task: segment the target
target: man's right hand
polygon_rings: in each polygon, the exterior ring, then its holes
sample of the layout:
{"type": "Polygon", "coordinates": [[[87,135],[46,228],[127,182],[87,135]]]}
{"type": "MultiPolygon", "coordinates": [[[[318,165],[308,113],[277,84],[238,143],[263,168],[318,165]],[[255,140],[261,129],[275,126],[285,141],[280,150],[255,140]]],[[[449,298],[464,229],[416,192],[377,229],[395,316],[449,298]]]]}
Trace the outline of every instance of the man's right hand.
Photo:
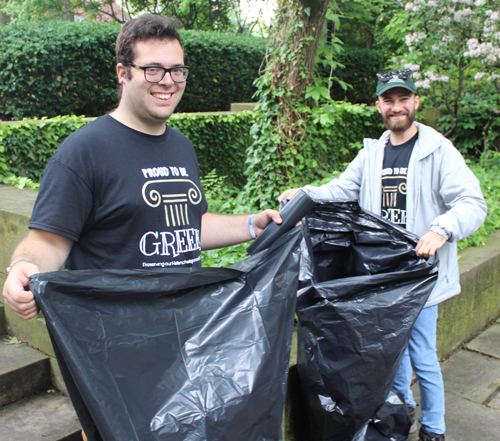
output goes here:
{"type": "Polygon", "coordinates": [[[3,293],[6,305],[8,305],[19,318],[27,320],[36,317],[40,311],[32,293],[28,290],[29,286],[29,276],[40,272],[38,268],[35,264],[23,261],[15,264],[12,268],[4,284],[3,293]]]}
{"type": "Polygon", "coordinates": [[[61,268],[69,254],[74,241],[60,235],[42,230],[35,229],[31,229],[28,234],[18,246],[14,252],[12,259],[13,264],[4,285],[3,294],[6,305],[10,307],[20,318],[27,320],[36,317],[39,312],[39,308],[35,300],[33,295],[29,290],[29,277],[34,274],[42,272],[57,271],[61,268]]]}
{"type": "MultiPolygon", "coordinates": [[[[291,200],[300,189],[301,191],[301,188],[292,188],[294,189],[289,189],[285,191],[279,196],[278,201],[280,202],[286,198],[287,200],[291,200]]],[[[309,190],[308,190],[304,188],[303,190],[306,191],[307,194],[309,194],[309,190]]]]}

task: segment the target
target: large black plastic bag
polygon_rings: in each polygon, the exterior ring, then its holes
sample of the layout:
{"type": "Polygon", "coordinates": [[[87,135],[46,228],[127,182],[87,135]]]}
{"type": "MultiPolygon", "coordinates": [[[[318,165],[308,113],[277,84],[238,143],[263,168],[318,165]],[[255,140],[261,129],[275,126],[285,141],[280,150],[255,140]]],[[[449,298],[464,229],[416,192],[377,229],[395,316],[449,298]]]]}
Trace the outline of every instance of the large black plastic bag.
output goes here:
{"type": "Polygon", "coordinates": [[[198,441],[264,441],[281,440],[281,429],[299,270],[301,228],[296,228],[281,238],[269,249],[226,269],[206,268],[199,269],[181,268],[151,270],[67,271],[34,275],[30,281],[30,286],[44,314],[75,409],[90,440],[121,441],[135,440],[198,441]]]}
{"type": "MultiPolygon", "coordinates": [[[[310,249],[311,280],[303,280],[304,287],[298,292],[297,313],[299,323],[298,372],[307,404],[311,434],[309,440],[364,441],[379,439],[402,440],[396,432],[407,429],[400,426],[386,436],[379,430],[380,438],[374,438],[376,415],[388,398],[402,356],[409,339],[413,324],[437,281],[437,268],[434,259],[427,261],[416,256],[415,249],[418,237],[395,225],[360,208],[356,202],[318,204],[307,217],[305,237],[310,249]],[[367,431],[369,423],[373,430],[367,431]]],[[[402,418],[403,426],[410,420],[402,418]]]]}

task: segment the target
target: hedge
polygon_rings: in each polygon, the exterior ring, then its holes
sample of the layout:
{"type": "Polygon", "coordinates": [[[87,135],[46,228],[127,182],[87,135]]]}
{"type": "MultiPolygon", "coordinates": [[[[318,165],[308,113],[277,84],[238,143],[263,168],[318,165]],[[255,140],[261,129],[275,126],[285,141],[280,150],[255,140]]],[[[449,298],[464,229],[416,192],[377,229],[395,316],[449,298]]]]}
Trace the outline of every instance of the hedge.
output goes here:
{"type": "MultiPolygon", "coordinates": [[[[10,24],[0,27],[0,120],[19,120],[25,117],[31,118],[52,117],[59,115],[84,115],[92,117],[100,116],[117,105],[115,55],[115,42],[121,26],[115,24],[59,22],[10,24]]],[[[253,81],[257,76],[265,51],[264,40],[255,37],[228,35],[205,31],[180,31],[185,47],[186,61],[192,68],[185,94],[178,110],[188,112],[229,110],[232,102],[251,101],[254,92],[253,81]]]]}
{"type": "Polygon", "coordinates": [[[34,23],[12,24],[0,27],[0,118],[4,120],[16,120],[25,117],[39,118],[45,116],[50,117],[69,114],[80,114],[94,116],[103,114],[116,105],[116,89],[114,51],[116,36],[119,29],[116,25],[89,23],[49,22],[45,23],[34,23]]]}
{"type": "MultiPolygon", "coordinates": [[[[227,176],[226,183],[241,189],[245,185],[246,149],[253,141],[250,134],[250,129],[259,114],[247,111],[235,114],[228,113],[198,114],[175,114],[167,121],[170,125],[183,133],[193,142],[199,160],[202,177],[215,169],[218,176],[227,176]]],[[[62,141],[71,133],[92,119],[81,116],[62,116],[40,121],[29,120],[0,124],[0,163],[5,162],[8,169],[3,175],[11,174],[29,178],[36,182],[40,180],[47,162],[62,141]]],[[[316,176],[321,177],[338,169],[340,165],[353,159],[362,144],[363,137],[378,137],[383,129],[376,109],[361,105],[352,105],[342,102],[337,104],[337,117],[335,122],[323,122],[320,114],[316,115],[315,122],[319,135],[314,144],[314,151],[320,165],[316,176]]]]}
{"type": "MultiPolygon", "coordinates": [[[[118,24],[77,22],[52,22],[11,24],[0,27],[0,120],[18,120],[25,118],[54,117],[60,115],[85,115],[91,117],[100,116],[116,106],[115,41],[120,29],[118,24]]],[[[182,112],[227,111],[233,102],[250,102],[255,91],[253,84],[258,75],[266,50],[265,40],[254,37],[203,31],[180,31],[185,48],[186,63],[192,67],[185,94],[178,108],[182,112]]],[[[335,72],[338,78],[354,86],[345,93],[337,83],[332,86],[332,98],[339,100],[346,98],[352,102],[372,103],[375,86],[375,73],[382,69],[383,59],[381,54],[373,50],[347,47],[339,59],[346,67],[335,72]]]]}

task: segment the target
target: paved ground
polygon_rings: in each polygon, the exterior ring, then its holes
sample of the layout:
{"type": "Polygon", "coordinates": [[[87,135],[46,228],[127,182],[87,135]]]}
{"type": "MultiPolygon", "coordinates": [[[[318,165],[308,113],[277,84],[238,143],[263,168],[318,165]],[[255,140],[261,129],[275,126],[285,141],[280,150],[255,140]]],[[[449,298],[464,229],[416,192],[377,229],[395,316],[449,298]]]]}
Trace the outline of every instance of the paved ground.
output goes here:
{"type": "MultiPolygon", "coordinates": [[[[442,369],[444,380],[446,396],[446,422],[447,426],[446,441],[500,441],[500,318],[495,323],[480,334],[442,363],[442,369]]],[[[419,399],[418,384],[415,384],[412,388],[418,403],[419,399]]],[[[419,439],[416,433],[409,437],[411,441],[419,439]]],[[[417,418],[421,415],[417,406],[417,418]]]]}

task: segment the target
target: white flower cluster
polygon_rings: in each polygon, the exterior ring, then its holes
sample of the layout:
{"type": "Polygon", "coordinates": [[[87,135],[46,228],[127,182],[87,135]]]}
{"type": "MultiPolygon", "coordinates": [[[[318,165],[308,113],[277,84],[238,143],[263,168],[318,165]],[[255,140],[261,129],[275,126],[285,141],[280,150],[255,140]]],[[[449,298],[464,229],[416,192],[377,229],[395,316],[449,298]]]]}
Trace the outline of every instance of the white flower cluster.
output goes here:
{"type": "Polygon", "coordinates": [[[405,9],[407,11],[411,11],[416,12],[420,9],[419,8],[415,3],[409,2],[407,4],[406,2],[405,9]]]}
{"type": "Polygon", "coordinates": [[[415,82],[416,87],[420,87],[426,89],[430,88],[432,82],[449,82],[451,78],[447,75],[440,75],[432,71],[428,71],[423,74],[423,78],[419,72],[413,73],[413,77],[416,79],[424,78],[423,79],[415,82]]]}
{"type": "Polygon", "coordinates": [[[480,43],[477,39],[473,38],[467,41],[468,51],[464,52],[464,56],[469,57],[476,57],[485,59],[488,63],[493,63],[497,62],[500,58],[500,47],[494,45],[490,42],[486,42],[480,43]]]}
{"type": "Polygon", "coordinates": [[[406,45],[410,48],[410,52],[421,40],[423,40],[427,38],[427,34],[420,32],[422,33],[418,33],[414,32],[416,33],[408,34],[405,37],[406,45]]]}
{"type": "Polygon", "coordinates": [[[416,81],[415,84],[416,87],[419,88],[429,89],[431,86],[430,82],[431,83],[430,79],[427,78],[422,81],[416,81]]]}
{"type": "Polygon", "coordinates": [[[474,79],[477,81],[481,80],[483,78],[488,81],[500,79],[500,74],[492,73],[487,77],[484,77],[488,74],[484,72],[479,72],[475,74],[474,79]]]}
{"type": "Polygon", "coordinates": [[[489,10],[485,12],[489,17],[492,20],[499,20],[500,18],[500,13],[497,11],[489,10]]]}
{"type": "Polygon", "coordinates": [[[420,65],[416,64],[406,63],[405,65],[404,63],[404,68],[413,71],[419,71],[420,69],[420,65]]]}
{"type": "Polygon", "coordinates": [[[457,22],[466,21],[469,16],[474,14],[474,13],[471,8],[467,8],[463,9],[460,9],[454,12],[454,20],[457,22]]]}

